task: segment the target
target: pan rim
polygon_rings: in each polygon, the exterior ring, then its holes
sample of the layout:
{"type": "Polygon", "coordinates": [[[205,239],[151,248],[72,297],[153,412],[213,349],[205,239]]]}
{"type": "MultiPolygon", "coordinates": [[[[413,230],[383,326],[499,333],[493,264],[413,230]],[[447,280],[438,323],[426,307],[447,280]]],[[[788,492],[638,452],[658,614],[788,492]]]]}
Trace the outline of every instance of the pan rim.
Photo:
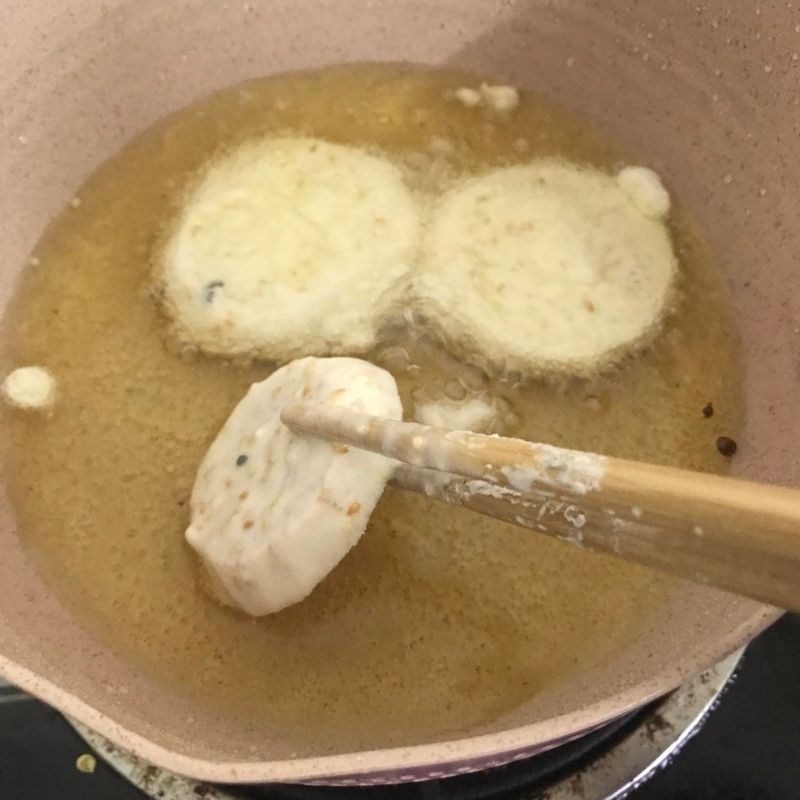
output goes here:
{"type": "Polygon", "coordinates": [[[647,681],[639,682],[579,710],[498,732],[425,744],[271,761],[216,761],[189,755],[158,743],[122,725],[89,703],[15,661],[0,654],[0,675],[20,688],[99,733],[112,742],[156,766],[200,781],[237,784],[278,782],[335,781],[341,785],[377,782],[382,773],[427,770],[473,771],[476,767],[469,762],[480,761],[485,769],[493,758],[501,763],[547,750],[655,700],[678,687],[681,683],[738,650],[783,615],[785,611],[761,604],[756,612],[720,639],[707,640],[647,681]]]}

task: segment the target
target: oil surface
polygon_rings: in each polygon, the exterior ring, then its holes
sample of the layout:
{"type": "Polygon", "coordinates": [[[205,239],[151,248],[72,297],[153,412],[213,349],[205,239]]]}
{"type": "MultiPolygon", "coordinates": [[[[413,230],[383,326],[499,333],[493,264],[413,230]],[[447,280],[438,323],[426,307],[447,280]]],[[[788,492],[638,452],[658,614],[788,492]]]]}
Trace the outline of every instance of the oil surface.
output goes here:
{"type": "MultiPolygon", "coordinates": [[[[416,496],[387,490],[360,544],[305,602],[271,617],[253,620],[219,606],[201,590],[198,565],[183,538],[194,474],[205,449],[249,383],[267,377],[275,365],[228,363],[179,350],[149,292],[155,243],[196,170],[220,148],[266,132],[299,133],[384,150],[400,161],[416,188],[431,189],[457,174],[554,154],[611,169],[629,161],[571,117],[530,96],[509,116],[461,106],[446,96],[465,76],[395,67],[358,66],[261,80],[228,90],[160,122],[101,168],[45,234],[5,321],[1,367],[43,364],[59,378],[60,400],[52,418],[2,409],[3,466],[25,542],[56,590],[98,637],[135,661],[146,673],[203,703],[284,731],[287,739],[308,739],[310,727],[324,749],[427,741],[483,725],[636,638],[663,597],[669,580],[416,496]]],[[[369,357],[396,374],[409,415],[418,401],[487,392],[502,409],[500,432],[561,445],[712,471],[725,470],[715,438],[736,433],[740,414],[740,377],[731,323],[713,266],[677,211],[672,226],[682,267],[681,302],[655,345],[602,379],[551,384],[494,376],[454,358],[414,329],[398,330],[369,357]],[[715,405],[713,418],[702,413],[709,400],[715,405]]]]}

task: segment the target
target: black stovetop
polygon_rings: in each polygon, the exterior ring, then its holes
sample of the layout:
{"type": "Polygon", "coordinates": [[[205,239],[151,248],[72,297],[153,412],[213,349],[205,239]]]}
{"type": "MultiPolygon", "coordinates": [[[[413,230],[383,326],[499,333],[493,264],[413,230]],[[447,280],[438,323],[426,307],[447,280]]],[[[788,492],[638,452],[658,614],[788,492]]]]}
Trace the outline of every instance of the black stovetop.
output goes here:
{"type": "MultiPolygon", "coordinates": [[[[630,796],[631,800],[800,800],[800,615],[786,616],[749,647],[737,677],[699,733],[690,740],[673,762],[630,796]]],[[[76,767],[76,760],[88,747],[56,712],[35,701],[5,701],[0,694],[0,800],[143,800],[143,795],[100,761],[92,774],[82,773],[76,767]]],[[[467,782],[451,793],[440,788],[424,794],[428,797],[487,797],[487,782],[467,782]]],[[[509,800],[530,796],[531,790],[520,787],[503,772],[505,782],[498,798],[509,800]]],[[[596,738],[596,746],[602,748],[619,733],[614,729],[596,738]]],[[[412,789],[392,791],[393,798],[414,797],[419,793],[412,789]]],[[[287,797],[286,792],[259,790],[259,798],[287,797]]],[[[568,756],[586,759],[585,748],[578,747],[568,756]]],[[[290,795],[297,800],[304,798],[304,792],[295,786],[290,795]]],[[[325,795],[317,791],[306,794],[315,800],[325,795]]],[[[356,800],[360,793],[349,789],[349,796],[356,800]]],[[[559,756],[554,755],[549,765],[557,764],[559,756]]]]}

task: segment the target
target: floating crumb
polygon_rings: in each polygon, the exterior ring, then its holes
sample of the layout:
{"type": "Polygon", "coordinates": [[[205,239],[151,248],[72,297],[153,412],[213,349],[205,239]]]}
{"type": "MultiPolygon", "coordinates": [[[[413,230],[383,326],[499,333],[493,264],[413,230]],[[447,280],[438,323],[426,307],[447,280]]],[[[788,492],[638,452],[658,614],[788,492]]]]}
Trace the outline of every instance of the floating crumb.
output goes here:
{"type": "Polygon", "coordinates": [[[57,383],[52,374],[44,368],[36,366],[27,366],[16,369],[7,376],[2,384],[2,394],[5,400],[11,405],[24,410],[46,410],[51,408],[55,402],[57,383]]]}
{"type": "Polygon", "coordinates": [[[478,90],[466,87],[457,88],[453,93],[454,98],[463,105],[470,108],[480,105],[483,99],[481,94],[478,90]]]}
{"type": "Polygon", "coordinates": [[[514,110],[519,104],[519,92],[515,87],[503,85],[493,86],[482,82],[480,88],[480,92],[483,99],[488,106],[494,110],[500,112],[509,112],[514,110]]]}
{"type": "Polygon", "coordinates": [[[76,760],[75,765],[78,771],[89,774],[94,773],[96,769],[97,763],[95,756],[88,753],[82,753],[76,760]]]}
{"type": "Polygon", "coordinates": [[[478,89],[467,87],[460,87],[453,92],[453,97],[466,107],[472,108],[483,105],[497,112],[511,112],[519,106],[519,92],[514,86],[500,85],[491,85],[483,82],[478,89]]]}
{"type": "Polygon", "coordinates": [[[727,458],[731,457],[736,453],[738,446],[735,440],[726,436],[720,436],[715,443],[720,454],[727,458]]]}
{"type": "Polygon", "coordinates": [[[713,416],[714,412],[713,403],[709,402],[703,407],[702,412],[704,417],[709,418],[713,416]]]}
{"type": "Polygon", "coordinates": [[[622,169],[617,176],[617,182],[619,186],[628,196],[641,213],[649,217],[660,219],[668,214],[670,207],[670,198],[657,173],[647,167],[639,166],[630,166],[622,169]]]}
{"type": "Polygon", "coordinates": [[[442,400],[418,404],[415,408],[414,419],[422,424],[442,428],[448,428],[482,433],[487,432],[495,432],[498,424],[498,409],[492,400],[479,397],[474,397],[462,401],[442,400]]]}

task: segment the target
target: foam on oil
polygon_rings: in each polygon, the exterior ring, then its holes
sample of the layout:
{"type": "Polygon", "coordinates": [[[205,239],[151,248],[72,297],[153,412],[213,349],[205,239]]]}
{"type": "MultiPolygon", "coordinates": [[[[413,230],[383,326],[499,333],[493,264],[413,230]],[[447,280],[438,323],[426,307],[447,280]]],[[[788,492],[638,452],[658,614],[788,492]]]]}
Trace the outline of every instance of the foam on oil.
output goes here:
{"type": "MultiPolygon", "coordinates": [[[[553,687],[638,636],[670,584],[649,572],[578,551],[540,536],[415,496],[387,490],[360,544],[305,602],[269,618],[250,619],[218,605],[201,590],[198,566],[183,538],[194,472],[210,440],[250,383],[268,376],[274,365],[233,363],[196,356],[175,346],[149,293],[153,247],[195,171],[220,148],[269,131],[311,135],[392,152],[419,190],[436,188],[455,174],[554,154],[612,169],[624,162],[610,146],[572,118],[532,97],[506,118],[444,99],[447,92],[465,83],[464,75],[390,67],[358,66],[261,80],[238,86],[164,120],[118,154],[80,189],[80,204],[68,207],[45,234],[5,321],[1,367],[42,363],[59,379],[59,405],[51,419],[3,409],[3,469],[20,521],[20,535],[56,590],[98,637],[136,662],[142,670],[205,705],[326,750],[427,741],[487,726],[537,692],[553,687]]],[[[673,232],[682,266],[681,302],[656,346],[602,379],[551,384],[519,381],[519,376],[488,376],[479,366],[459,362],[413,328],[398,327],[370,357],[397,377],[408,415],[424,401],[489,396],[498,409],[502,432],[555,444],[713,471],[724,470],[715,437],[736,434],[740,415],[740,377],[730,320],[715,272],[678,212],[673,232]],[[710,400],[716,412],[709,420],[701,411],[710,400]]]]}

